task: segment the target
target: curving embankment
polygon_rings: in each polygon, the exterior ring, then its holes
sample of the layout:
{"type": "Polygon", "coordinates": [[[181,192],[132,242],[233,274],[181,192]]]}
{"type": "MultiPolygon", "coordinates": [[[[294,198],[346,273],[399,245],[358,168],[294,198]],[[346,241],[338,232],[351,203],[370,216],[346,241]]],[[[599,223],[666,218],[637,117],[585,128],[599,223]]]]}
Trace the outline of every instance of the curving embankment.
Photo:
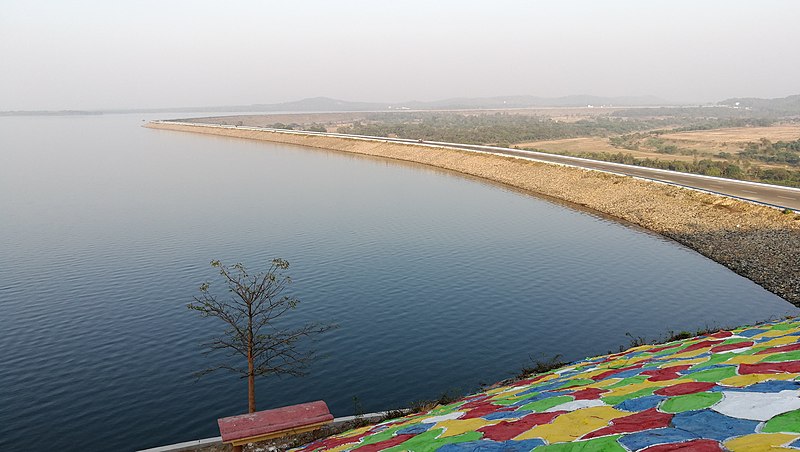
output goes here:
{"type": "Polygon", "coordinates": [[[633,223],[675,240],[725,266],[800,307],[800,216],[730,198],[623,176],[514,158],[455,149],[324,136],[305,135],[225,127],[196,126],[158,122],[145,127],[286,143],[420,163],[479,177],[586,207],[633,223]]]}

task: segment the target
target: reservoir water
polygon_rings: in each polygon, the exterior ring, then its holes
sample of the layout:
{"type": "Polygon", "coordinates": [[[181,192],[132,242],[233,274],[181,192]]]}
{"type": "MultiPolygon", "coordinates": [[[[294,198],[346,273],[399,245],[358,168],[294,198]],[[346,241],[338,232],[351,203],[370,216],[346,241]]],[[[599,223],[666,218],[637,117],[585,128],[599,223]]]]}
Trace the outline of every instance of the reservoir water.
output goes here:
{"type": "Polygon", "coordinates": [[[143,119],[158,119],[153,115],[0,117],[0,451],[24,445],[33,450],[130,450],[218,435],[215,419],[247,411],[246,382],[232,374],[219,373],[196,380],[192,374],[210,364],[199,346],[224,326],[185,309],[202,282],[216,277],[208,261],[243,262],[255,270],[276,256],[288,259],[300,307],[287,318],[290,323],[317,320],[339,323],[339,329],[319,338],[319,358],[305,378],[263,378],[256,383],[260,410],[323,398],[336,416],[407,406],[411,401],[436,398],[444,392],[465,392],[510,376],[533,360],[560,354],[567,361],[627,347],[630,335],[656,339],[674,331],[745,324],[799,312],[795,307],[725,268],[669,240],[640,229],[495,185],[430,168],[300,147],[141,128],[143,119]]]}

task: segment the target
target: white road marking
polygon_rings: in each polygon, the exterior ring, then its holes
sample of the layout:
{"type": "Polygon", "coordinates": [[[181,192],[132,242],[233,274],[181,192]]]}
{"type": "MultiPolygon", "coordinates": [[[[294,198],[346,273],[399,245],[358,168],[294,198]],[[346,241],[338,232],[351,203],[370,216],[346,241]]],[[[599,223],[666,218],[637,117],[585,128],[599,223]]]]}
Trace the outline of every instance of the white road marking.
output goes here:
{"type": "Polygon", "coordinates": [[[796,198],[783,196],[779,195],[777,195],[779,198],[791,200],[796,200],[796,198]]]}
{"type": "Polygon", "coordinates": [[[757,194],[757,192],[746,190],[741,190],[744,192],[753,194],[757,194]]]}

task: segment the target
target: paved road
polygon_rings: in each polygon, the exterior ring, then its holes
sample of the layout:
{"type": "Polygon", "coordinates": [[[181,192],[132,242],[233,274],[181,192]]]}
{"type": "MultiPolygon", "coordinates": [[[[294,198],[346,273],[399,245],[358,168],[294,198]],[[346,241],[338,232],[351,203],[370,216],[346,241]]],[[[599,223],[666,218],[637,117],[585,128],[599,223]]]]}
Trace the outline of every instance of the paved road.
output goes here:
{"type": "Polygon", "coordinates": [[[446,147],[505,155],[615,173],[668,183],[707,191],[782,208],[789,208],[800,212],[800,189],[677,172],[578,158],[538,152],[487,146],[393,138],[354,135],[331,133],[296,131],[244,126],[237,127],[214,124],[180,123],[190,125],[205,125],[219,127],[269,131],[294,134],[305,134],[352,138],[373,141],[408,143],[426,146],[446,147]]]}
{"type": "MultiPolygon", "coordinates": [[[[494,150],[499,154],[516,156],[586,168],[610,172],[665,182],[686,187],[694,188],[780,207],[800,211],[800,190],[792,188],[712,177],[626,165],[583,159],[572,158],[565,156],[543,153],[510,149],[494,150]]],[[[486,150],[479,147],[460,145],[463,149],[486,150]]]]}

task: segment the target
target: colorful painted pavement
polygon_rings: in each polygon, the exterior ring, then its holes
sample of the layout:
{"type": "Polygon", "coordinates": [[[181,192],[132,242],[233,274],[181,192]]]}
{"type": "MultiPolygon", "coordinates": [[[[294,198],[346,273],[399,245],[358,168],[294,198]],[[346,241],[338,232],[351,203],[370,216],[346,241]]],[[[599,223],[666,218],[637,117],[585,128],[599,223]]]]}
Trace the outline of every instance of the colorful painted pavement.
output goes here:
{"type": "Polygon", "coordinates": [[[583,360],[551,372],[479,393],[426,413],[413,415],[354,430],[306,445],[297,451],[432,451],[451,452],[474,451],[649,451],[751,451],[800,450],[800,319],[786,321],[742,328],[660,345],[639,346],[621,353],[583,360]]]}

